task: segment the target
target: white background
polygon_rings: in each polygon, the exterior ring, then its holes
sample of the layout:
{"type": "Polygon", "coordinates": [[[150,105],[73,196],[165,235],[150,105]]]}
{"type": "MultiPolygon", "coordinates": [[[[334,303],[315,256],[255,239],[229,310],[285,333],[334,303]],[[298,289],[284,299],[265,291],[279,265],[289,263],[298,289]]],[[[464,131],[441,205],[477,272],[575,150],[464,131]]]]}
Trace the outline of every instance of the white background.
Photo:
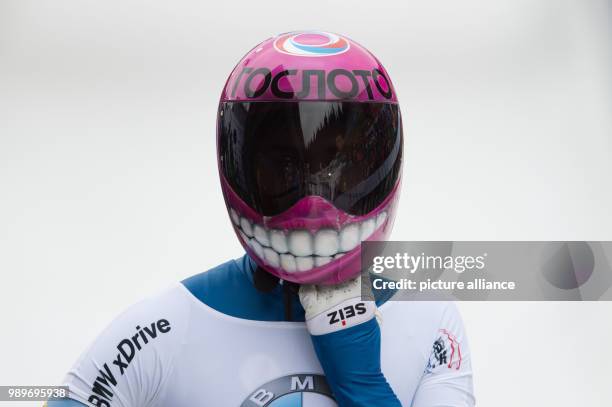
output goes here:
{"type": "MultiPolygon", "coordinates": [[[[0,0],[0,384],[55,384],[97,333],[130,303],[169,284],[241,254],[222,201],[215,162],[215,108],[224,81],[238,59],[257,42],[279,32],[308,28],[337,31],[361,42],[382,60],[395,83],[405,120],[405,165],[402,197],[393,238],[397,240],[612,240],[612,30],[609,0],[365,1],[186,1],[0,0]]],[[[461,303],[471,342],[478,404],[485,407],[548,406],[612,406],[610,378],[612,331],[612,303],[461,303]]]]}

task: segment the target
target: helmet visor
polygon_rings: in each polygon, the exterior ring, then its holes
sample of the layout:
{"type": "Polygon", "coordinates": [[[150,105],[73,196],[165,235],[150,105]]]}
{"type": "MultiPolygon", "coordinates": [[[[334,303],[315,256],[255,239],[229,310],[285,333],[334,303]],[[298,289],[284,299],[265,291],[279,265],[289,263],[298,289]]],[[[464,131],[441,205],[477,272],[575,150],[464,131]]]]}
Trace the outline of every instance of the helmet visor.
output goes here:
{"type": "Polygon", "coordinates": [[[339,209],[354,215],[364,215],[379,206],[397,183],[401,167],[402,145],[402,130],[400,113],[398,104],[330,101],[304,101],[300,102],[223,102],[220,106],[218,121],[218,149],[220,170],[233,189],[246,204],[264,216],[281,214],[305,196],[314,195],[323,197],[339,209]]]}

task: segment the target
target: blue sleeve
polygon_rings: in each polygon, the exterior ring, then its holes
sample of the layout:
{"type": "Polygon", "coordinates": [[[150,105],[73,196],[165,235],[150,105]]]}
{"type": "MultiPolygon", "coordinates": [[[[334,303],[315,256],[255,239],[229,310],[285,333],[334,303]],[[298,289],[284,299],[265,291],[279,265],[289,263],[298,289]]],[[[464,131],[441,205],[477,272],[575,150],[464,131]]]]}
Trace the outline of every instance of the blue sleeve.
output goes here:
{"type": "Polygon", "coordinates": [[[65,399],[61,400],[48,401],[46,405],[46,407],[84,407],[85,405],[81,403],[74,400],[69,399],[65,399]]]}
{"type": "Polygon", "coordinates": [[[324,335],[312,336],[314,348],[330,386],[339,406],[362,407],[368,406],[387,407],[402,407],[400,402],[382,373],[380,358],[380,345],[381,337],[380,328],[375,318],[369,321],[344,330],[324,335]]]}

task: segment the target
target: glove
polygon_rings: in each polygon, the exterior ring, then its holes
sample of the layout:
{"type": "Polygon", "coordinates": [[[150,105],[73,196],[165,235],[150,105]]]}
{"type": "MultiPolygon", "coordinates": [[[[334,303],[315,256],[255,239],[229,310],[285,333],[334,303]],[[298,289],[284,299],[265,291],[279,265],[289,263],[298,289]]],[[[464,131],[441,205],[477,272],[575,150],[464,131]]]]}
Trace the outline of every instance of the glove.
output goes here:
{"type": "Polygon", "coordinates": [[[375,405],[381,407],[402,407],[382,372],[380,362],[380,327],[376,317],[378,313],[373,298],[361,299],[361,277],[354,279],[335,286],[324,286],[304,285],[300,287],[299,297],[305,312],[306,325],[310,333],[314,348],[336,400],[339,406],[362,407],[375,405]]]}
{"type": "Polygon", "coordinates": [[[368,321],[378,313],[375,303],[372,299],[365,301],[361,299],[361,276],[341,284],[330,286],[302,285],[299,290],[300,301],[305,311],[305,318],[308,330],[313,335],[323,335],[352,327],[368,321]]]}

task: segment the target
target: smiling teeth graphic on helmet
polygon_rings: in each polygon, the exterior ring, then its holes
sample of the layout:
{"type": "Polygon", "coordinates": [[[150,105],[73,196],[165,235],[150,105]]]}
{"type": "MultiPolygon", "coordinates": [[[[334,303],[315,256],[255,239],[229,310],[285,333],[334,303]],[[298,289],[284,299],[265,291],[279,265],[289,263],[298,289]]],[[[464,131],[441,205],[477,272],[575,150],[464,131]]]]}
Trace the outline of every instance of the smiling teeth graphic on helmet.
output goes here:
{"type": "Polygon", "coordinates": [[[367,240],[374,232],[382,227],[387,219],[387,212],[382,212],[374,217],[358,222],[348,223],[339,231],[329,228],[323,228],[313,233],[303,229],[286,230],[274,229],[269,229],[240,216],[235,210],[231,208],[230,213],[232,221],[237,228],[242,239],[258,256],[271,266],[280,268],[289,273],[307,271],[325,265],[358,247],[361,242],[367,240]]]}

